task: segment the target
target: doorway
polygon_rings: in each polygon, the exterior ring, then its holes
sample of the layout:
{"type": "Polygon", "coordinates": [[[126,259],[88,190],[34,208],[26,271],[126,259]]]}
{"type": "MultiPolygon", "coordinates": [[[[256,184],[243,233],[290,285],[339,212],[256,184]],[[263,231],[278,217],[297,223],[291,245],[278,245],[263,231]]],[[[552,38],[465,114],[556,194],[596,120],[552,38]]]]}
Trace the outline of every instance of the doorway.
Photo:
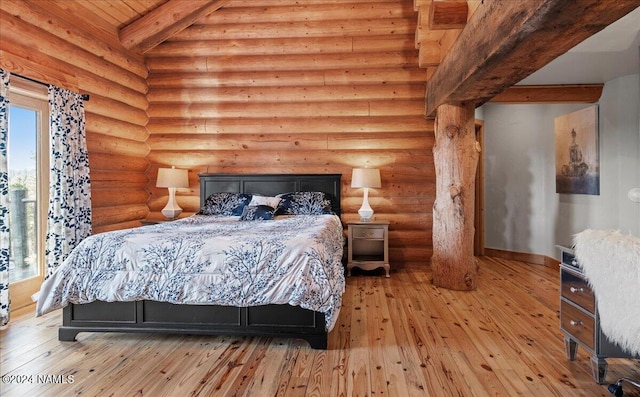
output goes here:
{"type": "Polygon", "coordinates": [[[10,311],[13,311],[32,304],[31,296],[39,290],[44,277],[44,253],[48,200],[49,170],[48,139],[49,135],[48,124],[49,108],[46,86],[12,76],[9,94],[9,116],[7,154],[9,201],[10,258],[9,265],[9,288],[11,299],[10,311]]]}
{"type": "Polygon", "coordinates": [[[476,140],[480,145],[481,150],[480,150],[476,173],[475,184],[475,201],[474,224],[475,231],[474,236],[474,256],[484,256],[485,243],[484,224],[484,121],[476,119],[475,122],[475,128],[476,140]]]}

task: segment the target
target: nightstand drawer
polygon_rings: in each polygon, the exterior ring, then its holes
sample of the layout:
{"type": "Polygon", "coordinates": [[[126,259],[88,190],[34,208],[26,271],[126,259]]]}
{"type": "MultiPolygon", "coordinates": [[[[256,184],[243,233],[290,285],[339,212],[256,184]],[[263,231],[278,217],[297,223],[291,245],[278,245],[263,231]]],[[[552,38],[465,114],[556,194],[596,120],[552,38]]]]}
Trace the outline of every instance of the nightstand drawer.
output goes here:
{"type": "Polygon", "coordinates": [[[377,228],[371,227],[365,227],[357,226],[359,227],[354,227],[353,232],[353,238],[368,239],[384,239],[384,228],[378,227],[377,228]]]}
{"type": "Polygon", "coordinates": [[[561,315],[561,328],[568,332],[574,337],[592,350],[595,349],[594,337],[595,333],[595,319],[571,304],[563,300],[560,307],[561,315]]]}
{"type": "Polygon", "coordinates": [[[584,279],[579,275],[573,272],[562,269],[561,274],[561,296],[575,303],[591,313],[595,313],[595,297],[592,290],[584,279]]]}

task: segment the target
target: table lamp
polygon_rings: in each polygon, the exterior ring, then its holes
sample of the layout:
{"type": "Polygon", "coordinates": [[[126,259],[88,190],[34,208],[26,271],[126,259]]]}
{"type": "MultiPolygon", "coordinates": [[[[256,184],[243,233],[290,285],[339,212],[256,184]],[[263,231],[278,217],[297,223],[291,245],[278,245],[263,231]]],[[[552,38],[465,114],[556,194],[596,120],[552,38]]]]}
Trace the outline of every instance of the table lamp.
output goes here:
{"type": "Polygon", "coordinates": [[[169,189],[169,199],[167,204],[161,211],[164,216],[168,219],[175,219],[181,214],[182,210],[177,203],[175,197],[176,188],[184,188],[188,187],[188,170],[182,169],[176,169],[174,165],[172,168],[159,168],[157,178],[156,187],[165,187],[169,189]]]}
{"type": "Polygon", "coordinates": [[[370,221],[373,216],[374,212],[370,206],[368,200],[368,194],[369,188],[380,188],[381,184],[380,173],[378,169],[362,168],[355,168],[352,172],[351,188],[364,188],[363,202],[361,207],[358,211],[362,221],[365,222],[370,221]]]}

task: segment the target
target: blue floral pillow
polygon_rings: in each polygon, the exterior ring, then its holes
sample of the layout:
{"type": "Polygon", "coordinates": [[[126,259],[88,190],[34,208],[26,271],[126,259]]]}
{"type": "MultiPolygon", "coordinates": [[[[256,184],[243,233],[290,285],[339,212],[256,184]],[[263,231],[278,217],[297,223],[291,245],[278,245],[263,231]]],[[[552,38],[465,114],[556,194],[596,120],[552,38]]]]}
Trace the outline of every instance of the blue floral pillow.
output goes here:
{"type": "Polygon", "coordinates": [[[253,221],[270,220],[274,219],[275,208],[265,205],[259,205],[255,206],[247,206],[245,207],[239,221],[253,221]]]}
{"type": "Polygon", "coordinates": [[[242,215],[244,209],[250,201],[252,196],[251,194],[233,193],[222,192],[220,193],[214,193],[207,197],[203,206],[197,214],[200,215],[214,215],[237,216],[242,215]]]}
{"type": "Polygon", "coordinates": [[[308,215],[333,214],[331,207],[331,202],[324,192],[293,192],[276,195],[281,199],[275,215],[308,215]]]}

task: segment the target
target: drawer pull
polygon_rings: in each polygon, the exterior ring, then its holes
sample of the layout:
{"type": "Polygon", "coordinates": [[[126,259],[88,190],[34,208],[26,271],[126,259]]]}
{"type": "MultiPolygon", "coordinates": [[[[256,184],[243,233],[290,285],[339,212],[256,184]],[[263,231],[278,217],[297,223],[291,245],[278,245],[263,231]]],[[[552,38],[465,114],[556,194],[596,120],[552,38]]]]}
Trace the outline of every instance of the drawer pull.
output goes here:
{"type": "Polygon", "coordinates": [[[577,288],[576,288],[572,286],[571,288],[570,286],[570,292],[575,293],[580,293],[584,292],[584,288],[581,287],[577,288]]]}
{"type": "Polygon", "coordinates": [[[578,266],[578,262],[574,259],[572,259],[571,264],[571,265],[576,267],[578,266]]]}
{"type": "Polygon", "coordinates": [[[579,320],[572,320],[568,323],[570,323],[570,325],[575,326],[582,326],[583,324],[583,322],[579,320]]]}

